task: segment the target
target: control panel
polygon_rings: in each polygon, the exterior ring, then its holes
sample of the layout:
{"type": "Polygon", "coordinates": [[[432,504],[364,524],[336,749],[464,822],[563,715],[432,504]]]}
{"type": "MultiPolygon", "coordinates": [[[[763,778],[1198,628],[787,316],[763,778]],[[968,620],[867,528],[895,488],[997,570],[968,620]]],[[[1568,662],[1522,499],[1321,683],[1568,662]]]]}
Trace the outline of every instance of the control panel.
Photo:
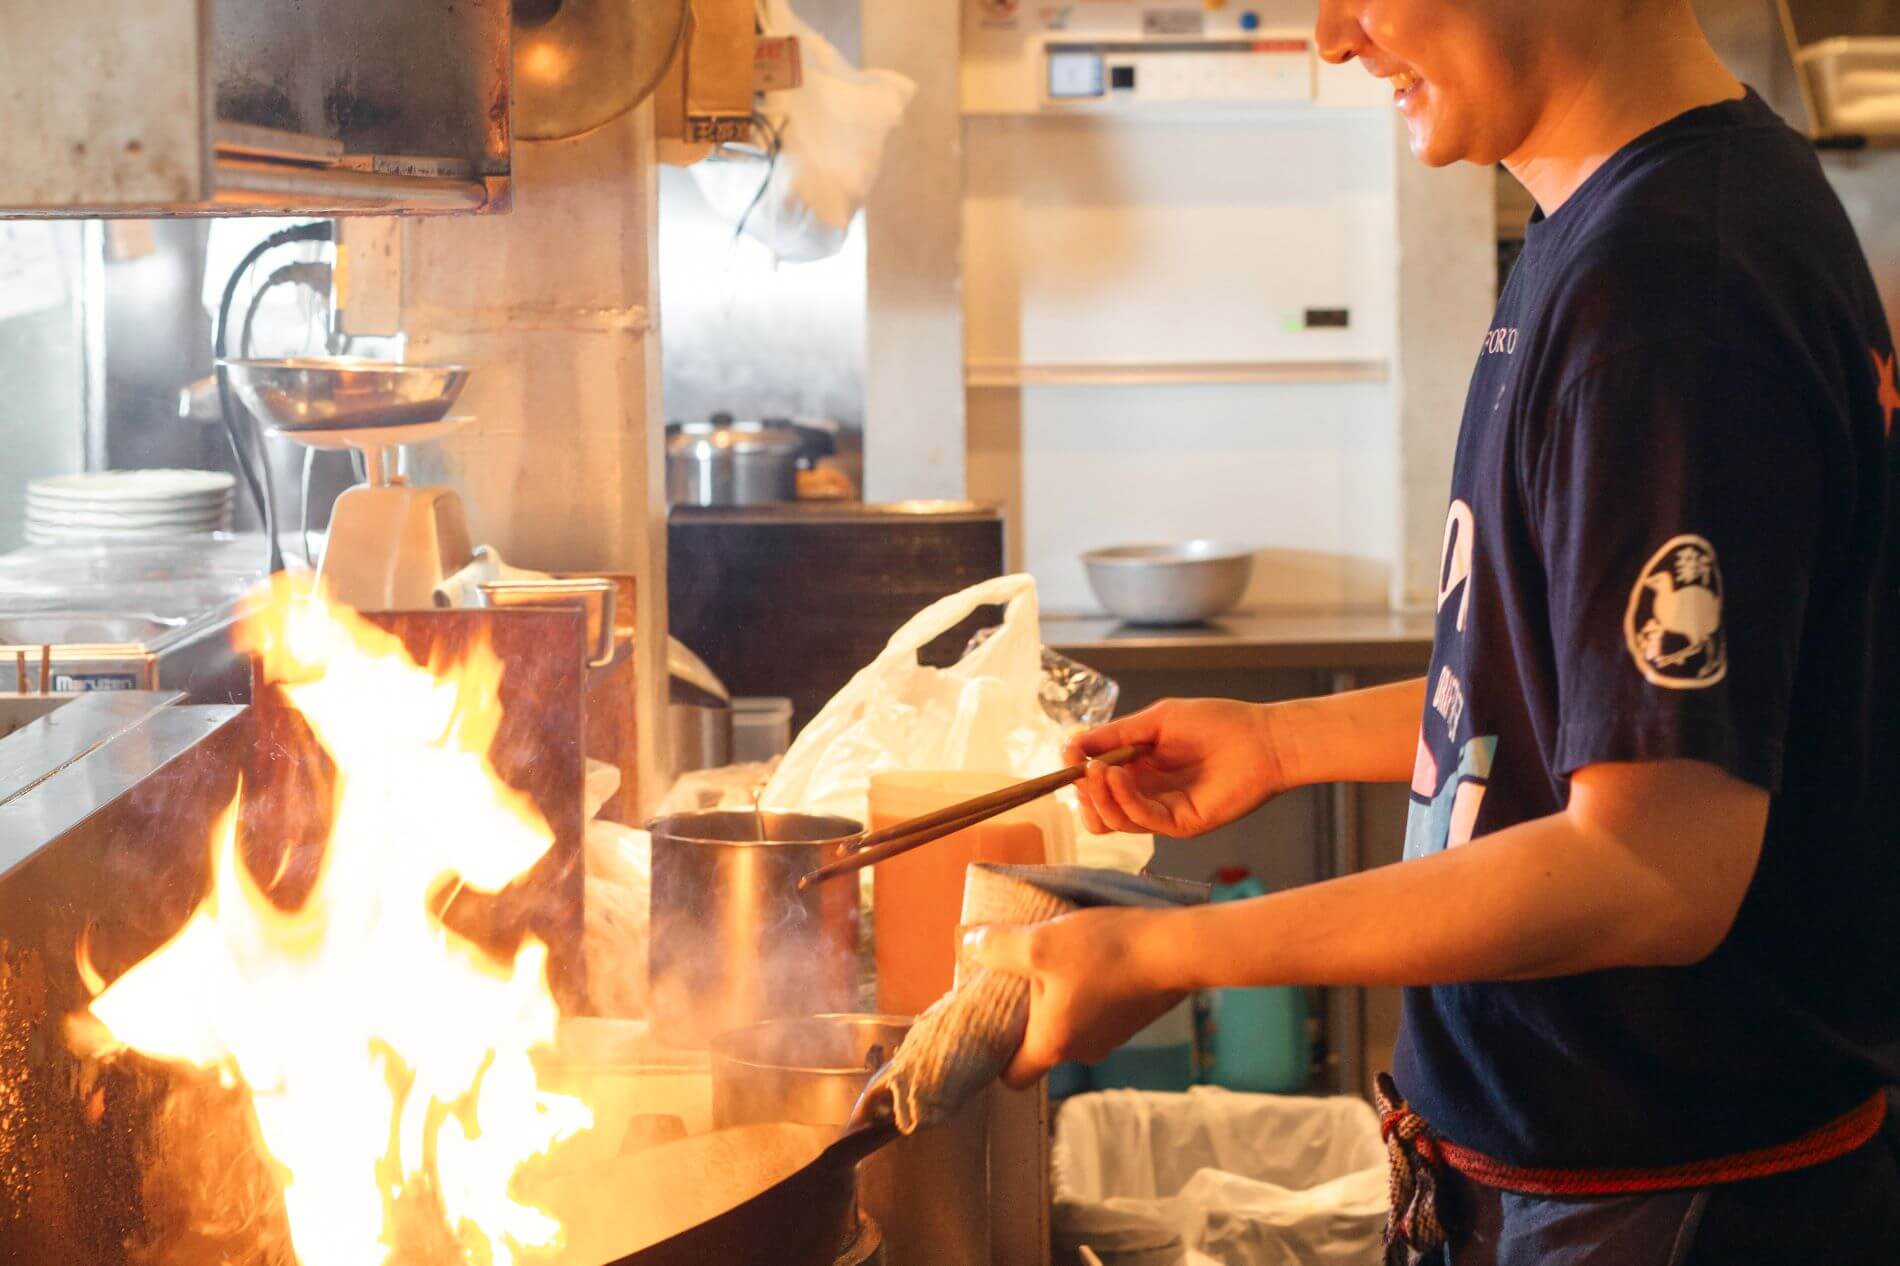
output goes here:
{"type": "Polygon", "coordinates": [[[1385,105],[1390,96],[1357,67],[1330,67],[1319,58],[1312,33],[1316,4],[1299,0],[1199,0],[1195,3],[1131,3],[1126,0],[1075,0],[1063,5],[1028,0],[965,0],[963,80],[964,108],[970,113],[1149,111],[1165,108],[1233,108],[1257,104],[1343,106],[1385,105]]]}
{"type": "Polygon", "coordinates": [[[1076,43],[1051,41],[1044,45],[1047,104],[1101,101],[1172,103],[1270,101],[1310,101],[1314,94],[1315,63],[1310,42],[1300,38],[1286,37],[1256,40],[1149,43],[1076,43]]]}

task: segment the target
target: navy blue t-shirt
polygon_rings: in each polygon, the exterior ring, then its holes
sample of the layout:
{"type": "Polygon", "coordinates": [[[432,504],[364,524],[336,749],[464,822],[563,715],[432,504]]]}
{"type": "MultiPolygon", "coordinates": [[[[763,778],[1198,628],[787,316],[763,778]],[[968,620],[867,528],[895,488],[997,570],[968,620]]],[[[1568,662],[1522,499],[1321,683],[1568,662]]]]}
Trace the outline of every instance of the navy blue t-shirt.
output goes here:
{"type": "Polygon", "coordinates": [[[1480,352],[1458,441],[1406,854],[1413,858],[1564,809],[1571,772],[1594,763],[1691,757],[1772,793],[1761,864],[1732,931],[1711,958],[1686,968],[1616,970],[1527,983],[1485,983],[1407,990],[1395,1079],[1412,1104],[1448,1139],[1514,1165],[1572,1168],[1658,1167],[1787,1141],[1851,1109],[1894,1078],[1900,1031],[1900,594],[1894,561],[1893,430],[1900,408],[1892,338],[1859,244],[1810,147],[1753,94],[1680,116],[1620,150],[1550,217],[1535,219],[1480,352]]]}

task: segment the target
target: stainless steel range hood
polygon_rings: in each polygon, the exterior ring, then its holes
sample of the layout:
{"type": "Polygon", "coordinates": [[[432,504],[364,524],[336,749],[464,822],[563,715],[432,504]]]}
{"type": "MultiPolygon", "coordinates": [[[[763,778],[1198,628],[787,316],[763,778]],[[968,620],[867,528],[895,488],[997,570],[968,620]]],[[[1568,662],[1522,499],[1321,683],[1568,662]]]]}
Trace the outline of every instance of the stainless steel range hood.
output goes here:
{"type": "Polygon", "coordinates": [[[478,212],[506,210],[511,166],[509,4],[442,0],[307,0],[294,4],[248,0],[87,0],[79,4],[9,4],[0,46],[0,215],[34,217],[478,212]]]}

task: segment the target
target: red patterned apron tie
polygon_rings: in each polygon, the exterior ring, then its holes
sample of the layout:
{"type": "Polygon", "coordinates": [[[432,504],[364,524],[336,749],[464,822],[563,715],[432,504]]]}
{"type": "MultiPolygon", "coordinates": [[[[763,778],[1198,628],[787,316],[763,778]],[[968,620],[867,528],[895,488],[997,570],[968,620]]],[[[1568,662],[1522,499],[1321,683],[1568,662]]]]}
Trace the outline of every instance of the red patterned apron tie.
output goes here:
{"type": "Polygon", "coordinates": [[[1444,1246],[1447,1237],[1438,1205],[1438,1193],[1446,1162],[1439,1141],[1423,1118],[1409,1108],[1390,1075],[1382,1072],[1375,1077],[1375,1099],[1388,1158],[1389,1211],[1384,1234],[1386,1266],[1409,1266],[1421,1254],[1444,1246]]]}
{"type": "Polygon", "coordinates": [[[1442,1139],[1408,1106],[1388,1073],[1375,1078],[1375,1097],[1388,1157],[1391,1204],[1385,1233],[1387,1266],[1405,1266],[1446,1243],[1447,1233],[1439,1196],[1448,1169],[1487,1187],[1534,1195],[1607,1196],[1677,1190],[1754,1179],[1822,1164],[1858,1150],[1876,1135],[1886,1119],[1887,1097],[1883,1090],[1848,1113],[1788,1142],[1699,1162],[1656,1168],[1573,1170],[1513,1166],[1442,1139]]]}

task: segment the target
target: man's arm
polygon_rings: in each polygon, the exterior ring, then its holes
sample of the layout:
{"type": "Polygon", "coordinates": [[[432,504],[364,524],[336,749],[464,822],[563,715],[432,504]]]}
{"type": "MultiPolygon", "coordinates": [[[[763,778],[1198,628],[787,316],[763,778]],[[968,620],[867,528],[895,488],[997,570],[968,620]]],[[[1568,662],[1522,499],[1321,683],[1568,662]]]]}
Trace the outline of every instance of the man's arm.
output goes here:
{"type": "Polygon", "coordinates": [[[1570,808],[1420,859],[1245,902],[1206,906],[1183,912],[1181,934],[1149,945],[1159,977],[1172,987],[1199,988],[1222,984],[1315,984],[1419,985],[1560,976],[1618,967],[1684,965],[1706,958],[1726,935],[1755,871],[1766,823],[1768,793],[1693,760],[1590,766],[1573,776],[1570,808]],[[1199,956],[1180,952],[1183,941],[1225,944],[1232,952],[1199,956]]]}
{"type": "Polygon", "coordinates": [[[1079,737],[1068,754],[1076,762],[1132,744],[1149,744],[1152,753],[1125,766],[1093,768],[1077,787],[1089,829],[1191,837],[1233,821],[1287,789],[1320,781],[1407,781],[1411,774],[1424,698],[1423,678],[1387,686],[1283,703],[1257,704],[1217,699],[1167,700],[1079,737]]]}
{"type": "Polygon", "coordinates": [[[1384,686],[1267,705],[1269,723],[1286,758],[1292,786],[1334,782],[1407,782],[1412,778],[1421,715],[1425,705],[1426,679],[1419,677],[1384,686]]]}
{"type": "Polygon", "coordinates": [[[1031,977],[1036,987],[1028,1035],[1011,1071],[1012,1084],[1026,1084],[1061,1059],[1097,1059],[1182,992],[1209,987],[1271,985],[1421,985],[1561,976],[1619,967],[1680,965],[1706,958],[1728,933],[1755,871],[1767,819],[1768,793],[1698,761],[1592,765],[1575,773],[1567,810],[1503,830],[1435,855],[1252,900],[1173,911],[1092,911],[1032,927],[978,929],[966,946],[978,963],[1031,977]]]}

